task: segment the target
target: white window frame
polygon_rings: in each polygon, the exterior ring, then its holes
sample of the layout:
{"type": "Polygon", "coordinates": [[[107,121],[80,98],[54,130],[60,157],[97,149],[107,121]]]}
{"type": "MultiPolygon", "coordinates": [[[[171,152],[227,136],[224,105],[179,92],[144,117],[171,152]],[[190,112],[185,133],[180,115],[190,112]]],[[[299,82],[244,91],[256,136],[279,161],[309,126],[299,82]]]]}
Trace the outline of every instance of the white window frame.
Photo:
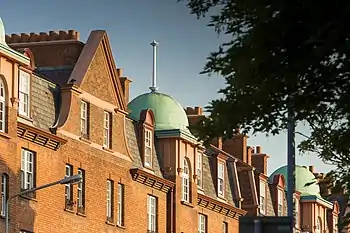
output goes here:
{"type": "Polygon", "coordinates": [[[144,162],[145,166],[150,167],[152,167],[152,157],[153,148],[152,146],[153,142],[152,131],[148,129],[145,129],[144,132],[144,152],[144,162]]]}
{"type": "Polygon", "coordinates": [[[22,70],[20,70],[19,73],[19,100],[18,113],[21,115],[28,117],[30,116],[30,83],[31,79],[30,74],[22,70]]]}
{"type": "Polygon", "coordinates": [[[284,198],[283,199],[284,194],[283,196],[284,192],[282,190],[278,189],[278,204],[277,202],[278,206],[278,216],[283,216],[283,200],[284,198]]]}
{"type": "Polygon", "coordinates": [[[157,229],[157,199],[155,196],[149,195],[148,194],[147,203],[147,229],[149,233],[155,233],[157,229]]]}
{"type": "Polygon", "coordinates": [[[225,192],[224,193],[225,187],[225,164],[223,162],[219,161],[218,164],[218,169],[217,174],[218,180],[217,178],[218,191],[218,195],[221,197],[223,197],[225,192]]]}
{"type": "Polygon", "coordinates": [[[198,233],[207,233],[207,216],[202,214],[199,214],[198,219],[198,233]]]}
{"type": "Polygon", "coordinates": [[[88,103],[85,101],[81,101],[80,110],[80,117],[81,123],[80,121],[81,131],[81,135],[86,136],[88,135],[88,103]]]}
{"type": "Polygon", "coordinates": [[[202,174],[203,154],[201,153],[197,153],[197,186],[201,188],[202,188],[202,174]]]}
{"type": "Polygon", "coordinates": [[[182,201],[189,202],[190,198],[190,181],[189,176],[190,174],[188,162],[186,158],[184,159],[183,160],[183,164],[182,181],[182,201]]]}
{"type": "Polygon", "coordinates": [[[107,148],[110,148],[111,144],[110,136],[111,132],[110,128],[111,114],[110,112],[106,111],[104,111],[103,129],[103,146],[107,148]]]}
{"type": "Polygon", "coordinates": [[[109,220],[113,218],[113,201],[114,195],[113,190],[114,182],[111,180],[107,180],[107,195],[106,202],[107,200],[106,207],[107,205],[106,212],[107,220],[109,220]]]}
{"type": "Polygon", "coordinates": [[[266,182],[265,182],[261,180],[260,179],[260,184],[259,182],[260,188],[259,187],[260,193],[259,197],[260,211],[261,214],[265,214],[266,210],[266,182]]]}
{"type": "MultiPolygon", "coordinates": [[[[73,197],[71,196],[72,192],[72,184],[68,183],[70,184],[65,184],[65,195],[66,201],[72,201],[73,197]]],[[[73,169],[72,165],[68,164],[66,164],[65,169],[65,178],[66,178],[73,175],[73,169]]]]}
{"type": "Polygon", "coordinates": [[[35,165],[35,153],[31,151],[25,149],[21,149],[21,189],[23,190],[30,189],[34,187],[35,165]]]}
{"type": "Polygon", "coordinates": [[[3,173],[2,176],[1,193],[2,200],[1,211],[1,216],[4,217],[5,217],[6,211],[6,201],[8,197],[8,188],[9,176],[5,173],[3,173]]]}
{"type": "Polygon", "coordinates": [[[5,132],[6,122],[6,100],[5,87],[4,82],[0,77],[0,132],[5,132]]]}
{"type": "Polygon", "coordinates": [[[83,169],[79,168],[78,170],[78,174],[82,176],[84,178],[78,183],[77,188],[77,202],[78,208],[84,208],[85,202],[84,198],[85,192],[84,188],[85,182],[85,173],[83,169]]]}
{"type": "Polygon", "coordinates": [[[124,185],[120,183],[118,183],[118,196],[117,205],[117,224],[119,226],[123,226],[124,224],[124,185]]]}

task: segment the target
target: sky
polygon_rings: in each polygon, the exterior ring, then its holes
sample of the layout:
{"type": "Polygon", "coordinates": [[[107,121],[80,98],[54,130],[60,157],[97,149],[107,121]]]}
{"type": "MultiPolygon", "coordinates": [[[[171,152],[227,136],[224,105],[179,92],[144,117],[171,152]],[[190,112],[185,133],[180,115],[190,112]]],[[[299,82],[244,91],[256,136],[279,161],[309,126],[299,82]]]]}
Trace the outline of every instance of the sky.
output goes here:
{"type": "MultiPolygon", "coordinates": [[[[101,29],[107,31],[117,67],[122,68],[123,74],[132,79],[130,94],[130,100],[141,94],[147,92],[152,80],[152,48],[149,43],[153,40],[159,41],[157,56],[157,84],[159,91],[170,95],[180,102],[183,107],[206,106],[210,101],[219,97],[218,90],[225,86],[224,78],[216,76],[199,75],[199,72],[203,69],[208,55],[217,50],[218,46],[226,40],[222,36],[218,36],[212,28],[206,26],[207,20],[199,20],[190,13],[184,2],[173,0],[69,0],[52,1],[31,0],[29,5],[26,0],[1,0],[0,16],[3,20],[7,34],[16,33],[47,32],[53,30],[65,30],[74,29],[80,32],[81,40],[85,41],[92,30],[101,29]]],[[[287,139],[286,132],[276,136],[255,135],[248,138],[248,144],[252,146],[261,145],[264,153],[269,154],[268,167],[269,174],[279,167],[287,163],[287,139]]],[[[296,149],[296,160],[299,165],[314,165],[317,172],[327,172],[333,167],[325,164],[313,154],[301,155],[296,149]]],[[[308,135],[307,127],[299,126],[297,130],[308,135]]],[[[304,139],[296,134],[296,144],[304,139]]]]}

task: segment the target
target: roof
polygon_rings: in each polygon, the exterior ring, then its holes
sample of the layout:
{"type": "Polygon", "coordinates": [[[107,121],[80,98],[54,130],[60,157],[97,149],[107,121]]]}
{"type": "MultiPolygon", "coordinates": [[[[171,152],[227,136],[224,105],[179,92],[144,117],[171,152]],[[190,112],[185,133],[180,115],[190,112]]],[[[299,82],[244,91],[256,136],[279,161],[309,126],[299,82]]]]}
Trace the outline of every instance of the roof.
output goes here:
{"type": "MultiPolygon", "coordinates": [[[[320,196],[320,189],[318,184],[313,173],[312,173],[306,168],[302,166],[296,165],[295,170],[295,186],[296,190],[300,192],[302,197],[303,196],[307,196],[311,195],[320,196]]],[[[288,177],[288,175],[287,166],[282,166],[275,171],[270,175],[269,180],[272,184],[274,175],[279,174],[283,175],[284,177],[288,177]]],[[[287,190],[288,184],[288,179],[285,179],[286,187],[286,191],[289,191],[287,190]]]]}
{"type": "Polygon", "coordinates": [[[188,128],[189,124],[187,115],[180,103],[170,96],[166,94],[162,93],[154,92],[149,92],[151,93],[146,93],[139,96],[134,99],[128,104],[128,108],[131,110],[130,115],[134,120],[139,120],[141,111],[145,109],[150,109],[153,111],[155,119],[155,130],[167,130],[178,129],[190,132],[188,128]]]}

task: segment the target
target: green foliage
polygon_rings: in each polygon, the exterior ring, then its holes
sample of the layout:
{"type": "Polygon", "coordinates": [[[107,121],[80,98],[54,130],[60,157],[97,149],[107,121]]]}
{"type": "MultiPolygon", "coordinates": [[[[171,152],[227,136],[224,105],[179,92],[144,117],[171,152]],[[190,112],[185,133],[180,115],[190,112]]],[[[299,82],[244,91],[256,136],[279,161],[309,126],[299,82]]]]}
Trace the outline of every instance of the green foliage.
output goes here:
{"type": "Polygon", "coordinates": [[[199,137],[207,143],[215,136],[232,137],[236,128],[240,126],[245,132],[275,134],[286,129],[288,107],[294,112],[297,121],[308,122],[312,135],[298,146],[302,152],[309,151],[316,152],[323,161],[337,166],[335,172],[338,180],[349,184],[350,152],[350,31],[348,27],[350,20],[350,1],[328,1],[280,0],[276,1],[256,0],[186,0],[187,6],[198,18],[210,17],[209,26],[219,33],[227,35],[231,40],[220,46],[219,50],[210,54],[202,74],[217,74],[225,78],[226,87],[219,91],[225,97],[213,100],[206,109],[211,115],[195,127],[199,137]]]}

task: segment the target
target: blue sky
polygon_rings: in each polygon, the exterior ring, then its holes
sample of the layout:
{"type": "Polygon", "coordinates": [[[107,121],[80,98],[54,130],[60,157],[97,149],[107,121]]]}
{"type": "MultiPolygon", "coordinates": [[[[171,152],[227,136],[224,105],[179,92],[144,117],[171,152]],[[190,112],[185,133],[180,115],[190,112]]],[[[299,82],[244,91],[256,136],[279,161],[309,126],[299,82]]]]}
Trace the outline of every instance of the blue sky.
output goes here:
{"type": "MultiPolygon", "coordinates": [[[[0,15],[5,25],[6,33],[37,32],[47,32],[51,30],[62,30],[75,29],[81,33],[81,40],[85,41],[91,30],[100,29],[107,30],[117,66],[124,69],[124,74],[132,78],[131,91],[131,99],[147,91],[151,83],[152,69],[152,49],[149,43],[154,39],[160,43],[158,51],[158,78],[157,83],[159,90],[172,96],[184,106],[206,106],[210,100],[218,97],[217,90],[225,85],[222,77],[209,77],[205,75],[199,75],[210,52],[215,51],[220,43],[224,41],[222,37],[218,37],[212,28],[206,27],[206,20],[197,20],[195,16],[191,15],[183,2],[177,3],[177,0],[83,0],[69,0],[53,1],[31,0],[29,5],[26,0],[2,0],[2,5],[0,9],[0,15]]],[[[270,173],[280,166],[286,164],[286,133],[273,137],[265,137],[265,135],[257,135],[249,138],[249,145],[261,145],[264,151],[270,155],[268,168],[270,173]]],[[[314,165],[318,172],[328,171],[331,167],[322,163],[315,155],[299,155],[297,150],[297,163],[301,165],[314,165]]],[[[299,131],[307,134],[307,128],[299,127],[299,131]]],[[[303,139],[300,136],[296,136],[297,142],[303,139]]]]}

